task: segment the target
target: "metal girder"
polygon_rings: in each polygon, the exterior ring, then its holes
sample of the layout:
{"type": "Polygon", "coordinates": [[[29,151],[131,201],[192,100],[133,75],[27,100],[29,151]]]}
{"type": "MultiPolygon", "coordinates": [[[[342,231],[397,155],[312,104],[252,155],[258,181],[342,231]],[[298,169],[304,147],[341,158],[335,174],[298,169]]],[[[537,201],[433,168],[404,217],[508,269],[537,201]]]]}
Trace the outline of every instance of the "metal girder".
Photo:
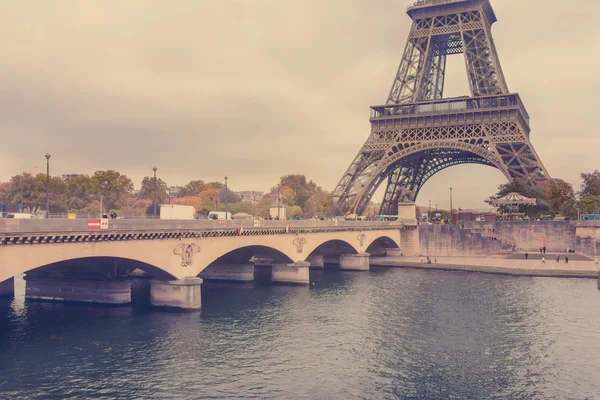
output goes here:
{"type": "Polygon", "coordinates": [[[387,179],[387,186],[381,212],[394,213],[400,200],[415,200],[424,183],[437,172],[454,165],[469,163],[488,165],[500,169],[508,179],[521,179],[533,186],[549,177],[529,138],[529,117],[518,95],[509,93],[491,32],[491,26],[496,20],[489,0],[475,0],[467,2],[424,1],[408,12],[414,20],[402,58],[385,106],[373,107],[371,134],[333,192],[334,204],[340,212],[363,213],[377,189],[387,179]],[[447,55],[463,53],[472,97],[443,100],[447,55]]]}

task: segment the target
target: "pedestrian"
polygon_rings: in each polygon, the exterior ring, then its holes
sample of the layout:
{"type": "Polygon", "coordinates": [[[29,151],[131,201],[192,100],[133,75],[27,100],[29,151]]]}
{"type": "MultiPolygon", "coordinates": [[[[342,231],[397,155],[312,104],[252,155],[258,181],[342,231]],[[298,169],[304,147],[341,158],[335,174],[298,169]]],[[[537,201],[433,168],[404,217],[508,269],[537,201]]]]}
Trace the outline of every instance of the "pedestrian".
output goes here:
{"type": "Polygon", "coordinates": [[[429,255],[427,258],[427,264],[431,264],[431,261],[429,255]]]}
{"type": "Polygon", "coordinates": [[[542,255],[542,264],[546,264],[545,259],[544,255],[543,257],[542,255]]]}
{"type": "Polygon", "coordinates": [[[568,263],[569,259],[568,256],[565,256],[565,263],[569,264],[568,263]]]}
{"type": "Polygon", "coordinates": [[[558,255],[556,255],[556,262],[558,263],[560,260],[560,256],[558,255]]]}
{"type": "Polygon", "coordinates": [[[541,248],[539,248],[540,254],[541,256],[543,253],[543,249],[541,248]]]}
{"type": "Polygon", "coordinates": [[[529,255],[526,251],[525,256],[525,260],[528,260],[528,257],[529,255]]]}

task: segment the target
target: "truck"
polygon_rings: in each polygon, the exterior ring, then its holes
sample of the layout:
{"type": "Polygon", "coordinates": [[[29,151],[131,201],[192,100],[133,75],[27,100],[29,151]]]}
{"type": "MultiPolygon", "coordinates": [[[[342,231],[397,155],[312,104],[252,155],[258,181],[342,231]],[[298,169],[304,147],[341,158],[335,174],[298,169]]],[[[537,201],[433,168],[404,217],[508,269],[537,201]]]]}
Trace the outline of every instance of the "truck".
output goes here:
{"type": "Polygon", "coordinates": [[[185,205],[174,205],[169,204],[165,205],[160,205],[160,219],[171,220],[191,220],[195,219],[195,210],[193,206],[185,205]]]}
{"type": "Polygon", "coordinates": [[[210,211],[208,215],[208,219],[211,220],[233,220],[232,216],[230,212],[216,211],[210,211]]]}

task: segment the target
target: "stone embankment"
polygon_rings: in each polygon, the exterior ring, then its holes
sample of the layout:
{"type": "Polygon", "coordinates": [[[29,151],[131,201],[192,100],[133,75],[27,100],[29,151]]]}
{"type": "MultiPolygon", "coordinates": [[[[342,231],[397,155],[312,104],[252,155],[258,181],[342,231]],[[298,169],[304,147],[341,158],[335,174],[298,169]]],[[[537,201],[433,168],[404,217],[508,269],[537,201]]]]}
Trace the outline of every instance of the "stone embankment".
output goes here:
{"type": "Polygon", "coordinates": [[[521,259],[500,257],[431,257],[431,264],[426,263],[427,258],[413,257],[372,257],[371,266],[398,267],[456,271],[465,271],[505,275],[547,277],[584,278],[599,278],[600,265],[583,257],[575,257],[575,260],[570,259],[568,264],[564,262],[564,255],[560,255],[562,260],[556,263],[554,254],[546,254],[546,262],[543,263],[541,257],[532,258],[525,260],[523,254],[521,259]]]}

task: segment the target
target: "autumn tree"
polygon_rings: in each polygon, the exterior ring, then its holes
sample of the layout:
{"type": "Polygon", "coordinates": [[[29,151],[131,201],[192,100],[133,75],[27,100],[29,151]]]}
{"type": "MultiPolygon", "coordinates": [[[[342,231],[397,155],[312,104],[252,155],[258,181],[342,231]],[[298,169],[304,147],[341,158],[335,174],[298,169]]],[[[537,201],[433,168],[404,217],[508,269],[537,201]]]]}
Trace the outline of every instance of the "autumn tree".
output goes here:
{"type": "Polygon", "coordinates": [[[332,216],[331,209],[332,211],[333,198],[332,194],[319,188],[311,197],[307,202],[304,213],[306,217],[320,217],[324,218],[332,216]]]}
{"type": "Polygon", "coordinates": [[[297,205],[303,209],[305,208],[306,203],[317,190],[317,186],[312,180],[308,181],[305,175],[293,174],[285,175],[280,178],[280,185],[282,188],[286,187],[290,188],[293,192],[294,196],[294,205],[297,205]]]}
{"type": "Polygon", "coordinates": [[[551,211],[555,214],[560,214],[571,219],[576,217],[576,202],[575,193],[571,184],[568,183],[561,179],[549,179],[543,183],[551,211]]]}
{"type": "Polygon", "coordinates": [[[198,196],[201,192],[207,189],[208,187],[204,182],[203,180],[192,180],[183,187],[180,193],[180,197],[194,196],[198,196]]]}
{"type": "Polygon", "coordinates": [[[98,193],[102,198],[104,210],[113,210],[120,209],[128,205],[129,199],[134,187],[132,181],[127,176],[113,170],[108,170],[104,171],[96,171],[92,178],[95,184],[98,188],[98,193]]]}
{"type": "Polygon", "coordinates": [[[159,178],[157,178],[156,183],[156,194],[154,188],[154,177],[144,177],[142,181],[140,190],[138,196],[139,199],[145,199],[154,200],[155,194],[156,198],[157,204],[163,204],[167,202],[168,198],[168,186],[166,182],[159,178]]]}

